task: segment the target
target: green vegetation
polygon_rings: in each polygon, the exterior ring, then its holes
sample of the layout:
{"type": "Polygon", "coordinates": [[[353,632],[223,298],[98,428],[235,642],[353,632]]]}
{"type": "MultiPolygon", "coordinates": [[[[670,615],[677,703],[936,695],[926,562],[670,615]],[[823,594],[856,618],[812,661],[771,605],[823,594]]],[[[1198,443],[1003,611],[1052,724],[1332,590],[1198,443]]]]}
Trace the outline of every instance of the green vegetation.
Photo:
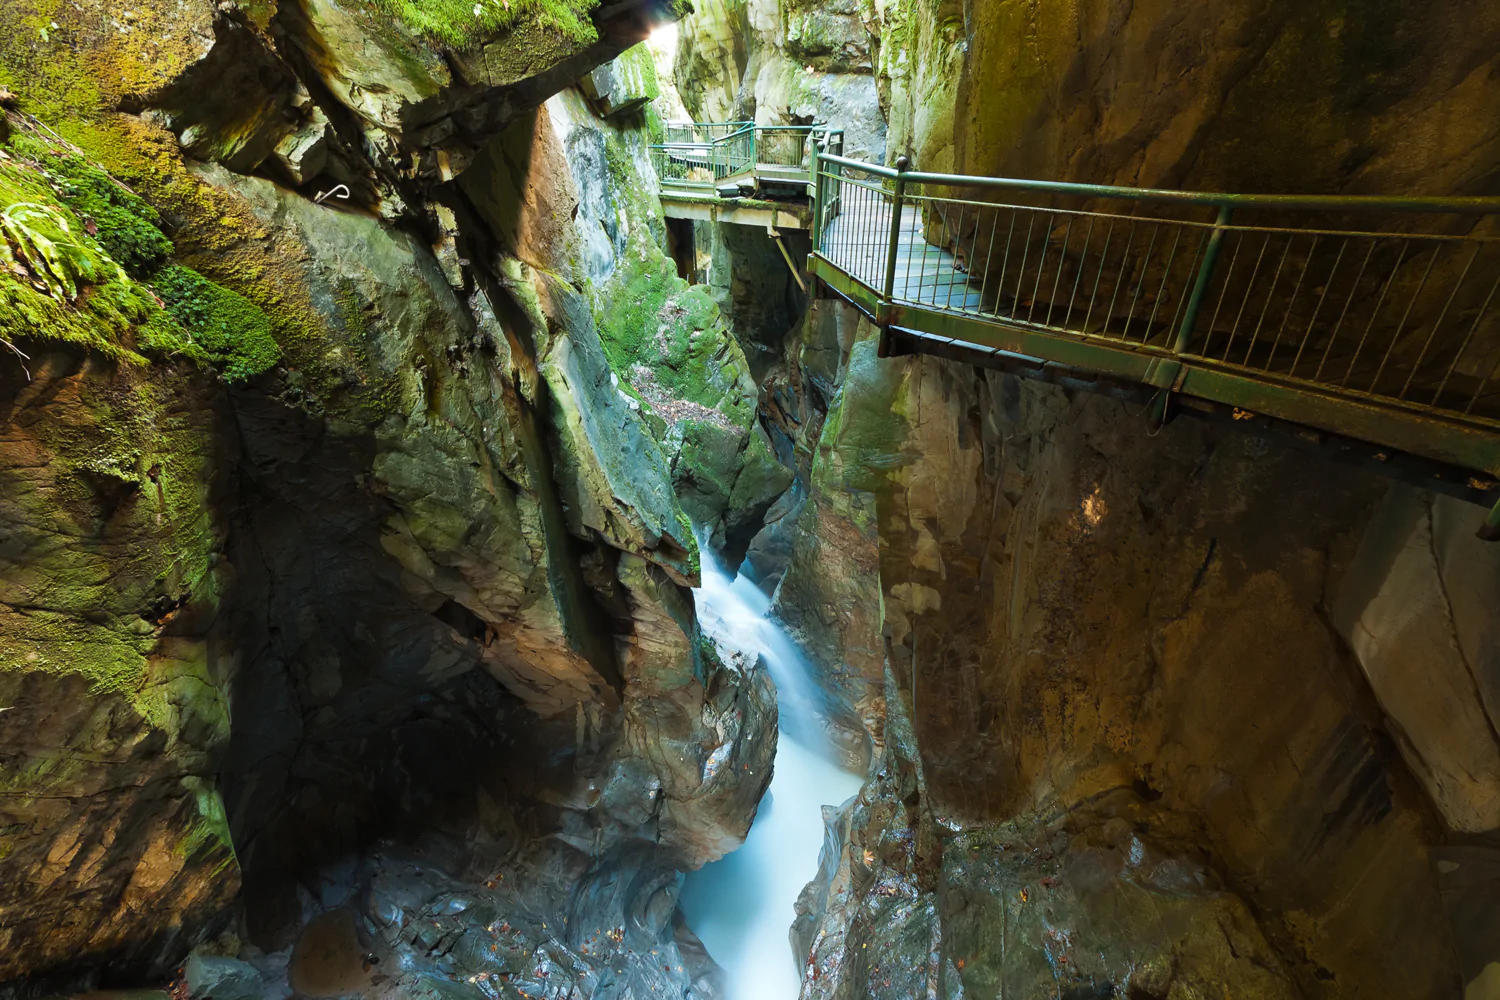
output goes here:
{"type": "Polygon", "coordinates": [[[42,174],[54,187],[57,195],[85,224],[97,230],[96,239],[112,258],[134,275],[140,276],[152,270],[173,251],[172,242],[160,231],[160,216],[149,204],[82,157],[54,151],[30,136],[18,136],[13,145],[17,153],[37,164],[42,174]]]}
{"type": "Polygon", "coordinates": [[[238,382],[269,369],[281,355],[268,316],[246,298],[176,264],[160,266],[174,246],[159,227],[160,217],[149,204],[82,157],[33,135],[17,135],[9,145],[15,155],[0,162],[0,338],[57,340],[78,344],[132,364],[147,364],[146,356],[181,356],[215,365],[229,382],[238,382]]]}
{"type": "Polygon", "coordinates": [[[713,299],[702,286],[689,286],[677,276],[672,263],[660,255],[629,256],[621,262],[621,270],[612,281],[611,292],[599,325],[601,341],[612,369],[628,381],[633,364],[647,365],[658,384],[673,396],[721,411],[732,421],[743,427],[752,417],[746,400],[725,399],[738,374],[734,366],[716,355],[729,336],[713,299]]]}
{"type": "Polygon", "coordinates": [[[240,382],[268,370],[280,357],[280,349],[273,335],[269,317],[246,298],[205,278],[196,271],[177,265],[168,265],[157,276],[153,285],[170,313],[231,383],[240,382]]]}
{"type": "Polygon", "coordinates": [[[84,345],[108,356],[145,363],[122,343],[134,325],[145,323],[157,308],[151,295],[133,280],[87,232],[84,223],[63,206],[39,173],[12,162],[0,162],[0,337],[10,342],[19,338],[59,340],[84,345]]]}
{"type": "Polygon", "coordinates": [[[599,0],[369,0],[378,11],[396,18],[416,32],[459,49],[465,49],[486,38],[527,25],[533,25],[554,31],[572,41],[587,45],[597,40],[597,31],[588,16],[599,0]]]}

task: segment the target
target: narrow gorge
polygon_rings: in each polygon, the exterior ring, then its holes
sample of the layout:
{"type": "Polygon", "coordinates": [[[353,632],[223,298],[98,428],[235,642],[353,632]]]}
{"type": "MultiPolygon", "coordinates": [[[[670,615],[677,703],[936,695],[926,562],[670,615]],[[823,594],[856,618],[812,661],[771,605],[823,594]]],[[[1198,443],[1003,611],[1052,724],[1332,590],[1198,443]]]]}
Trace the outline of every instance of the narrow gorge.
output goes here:
{"type": "Polygon", "coordinates": [[[1500,999],[1500,616],[1500,383],[1500,9],[1446,0],[1146,2],[1097,7],[971,0],[0,0],[0,1000],[967,1000],[1500,999]]]}

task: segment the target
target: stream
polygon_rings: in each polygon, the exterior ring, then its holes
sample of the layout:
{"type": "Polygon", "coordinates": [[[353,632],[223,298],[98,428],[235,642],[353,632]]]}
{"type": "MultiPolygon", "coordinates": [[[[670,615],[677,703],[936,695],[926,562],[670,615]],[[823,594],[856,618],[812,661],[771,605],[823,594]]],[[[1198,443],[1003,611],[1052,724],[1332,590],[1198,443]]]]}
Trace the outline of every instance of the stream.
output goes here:
{"type": "Polygon", "coordinates": [[[694,591],[699,617],[705,631],[724,644],[761,655],[777,688],[779,735],[772,780],[743,846],[723,859],[687,876],[681,900],[686,921],[727,975],[728,1000],[794,1000],[799,995],[801,970],[792,952],[789,937],[797,896],[816,873],[824,837],[823,806],[841,804],[857,792],[863,779],[840,768],[827,738],[821,694],[811,679],[807,661],[785,632],[768,618],[770,599],[745,577],[731,577],[710,561],[705,550],[701,587],[694,591]]]}

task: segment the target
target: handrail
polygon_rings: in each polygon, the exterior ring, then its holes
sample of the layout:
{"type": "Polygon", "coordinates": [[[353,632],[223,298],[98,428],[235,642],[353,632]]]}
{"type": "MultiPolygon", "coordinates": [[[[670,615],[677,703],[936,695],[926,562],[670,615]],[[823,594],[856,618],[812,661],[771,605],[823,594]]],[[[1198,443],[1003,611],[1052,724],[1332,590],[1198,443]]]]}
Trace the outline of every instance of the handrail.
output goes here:
{"type": "MultiPolygon", "coordinates": [[[[906,171],[904,177],[907,184],[934,184],[961,187],[997,188],[1069,195],[1215,207],[1326,210],[1427,212],[1465,214],[1500,214],[1500,197],[1446,197],[1278,195],[1180,191],[1119,186],[906,171]]],[[[895,168],[830,154],[821,154],[820,160],[833,165],[854,168],[872,175],[893,180],[904,173],[895,168]]]]}
{"type": "Polygon", "coordinates": [[[1152,417],[1163,420],[1174,393],[1189,393],[1500,476],[1500,224],[1500,197],[1268,195],[1197,192],[923,172],[861,161],[814,146],[811,182],[812,273],[851,298],[884,329],[903,328],[945,344],[960,342],[1135,379],[1157,389],[1152,417]],[[1403,213],[1412,223],[1348,222],[1344,214],[1403,213]],[[1200,219],[1180,211],[1138,212],[1145,203],[1212,209],[1200,219]],[[1249,225],[1237,216],[1255,209],[1273,216],[1249,225]],[[1005,198],[1001,190],[1052,197],[1005,198]]]}
{"type": "Polygon", "coordinates": [[[810,178],[810,147],[817,145],[814,136],[842,136],[842,131],[820,123],[809,125],[759,125],[751,122],[680,123],[667,124],[667,136],[686,131],[704,133],[704,138],[672,139],[648,146],[659,178],[666,184],[697,189],[712,186],[747,172],[780,183],[810,178]]]}

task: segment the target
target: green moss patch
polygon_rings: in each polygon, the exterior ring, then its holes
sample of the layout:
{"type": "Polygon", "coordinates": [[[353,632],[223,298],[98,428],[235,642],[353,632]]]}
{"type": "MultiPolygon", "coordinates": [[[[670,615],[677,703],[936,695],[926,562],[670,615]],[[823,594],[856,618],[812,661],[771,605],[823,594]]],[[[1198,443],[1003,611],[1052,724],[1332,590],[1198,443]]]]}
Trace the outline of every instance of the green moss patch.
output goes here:
{"type": "Polygon", "coordinates": [[[643,380],[653,383],[671,397],[719,411],[734,424],[745,427],[753,417],[753,405],[733,390],[739,371],[731,358],[724,356],[723,346],[731,342],[715,302],[702,286],[690,286],[676,275],[673,264],[660,255],[628,256],[611,282],[610,293],[600,323],[601,340],[612,369],[641,389],[643,380]],[[635,366],[643,366],[650,373],[648,378],[635,366]]]}
{"type": "Polygon", "coordinates": [[[85,346],[109,356],[144,364],[144,359],[127,346],[134,327],[147,323],[158,309],[150,293],[127,275],[125,271],[89,233],[86,224],[64,206],[39,173],[13,161],[0,162],[0,337],[7,339],[60,340],[85,346]]]}
{"type": "Polygon", "coordinates": [[[597,6],[598,0],[370,0],[371,6],[379,12],[396,18],[413,31],[459,49],[466,49],[485,39],[522,26],[535,25],[549,29],[572,41],[587,44],[597,41],[597,32],[587,14],[597,6]]]}
{"type": "Polygon", "coordinates": [[[280,358],[280,348],[273,335],[271,321],[263,311],[244,297],[205,278],[196,271],[177,265],[168,265],[156,276],[154,286],[172,317],[186,330],[195,345],[203,351],[230,383],[240,382],[268,370],[280,358]]]}
{"type": "Polygon", "coordinates": [[[160,216],[147,202],[82,157],[50,149],[32,137],[20,136],[14,144],[16,152],[29,158],[53,186],[58,197],[93,231],[99,243],[113,259],[134,275],[140,276],[154,269],[173,251],[172,242],[160,231],[160,216]]]}
{"type": "Polygon", "coordinates": [[[82,157],[30,135],[15,138],[9,160],[0,160],[0,338],[56,340],[74,343],[130,363],[145,364],[148,358],[180,356],[214,365],[229,382],[239,382],[268,370],[281,357],[269,317],[252,302],[182,266],[159,266],[174,247],[159,227],[160,217],[149,204],[82,157]]]}

